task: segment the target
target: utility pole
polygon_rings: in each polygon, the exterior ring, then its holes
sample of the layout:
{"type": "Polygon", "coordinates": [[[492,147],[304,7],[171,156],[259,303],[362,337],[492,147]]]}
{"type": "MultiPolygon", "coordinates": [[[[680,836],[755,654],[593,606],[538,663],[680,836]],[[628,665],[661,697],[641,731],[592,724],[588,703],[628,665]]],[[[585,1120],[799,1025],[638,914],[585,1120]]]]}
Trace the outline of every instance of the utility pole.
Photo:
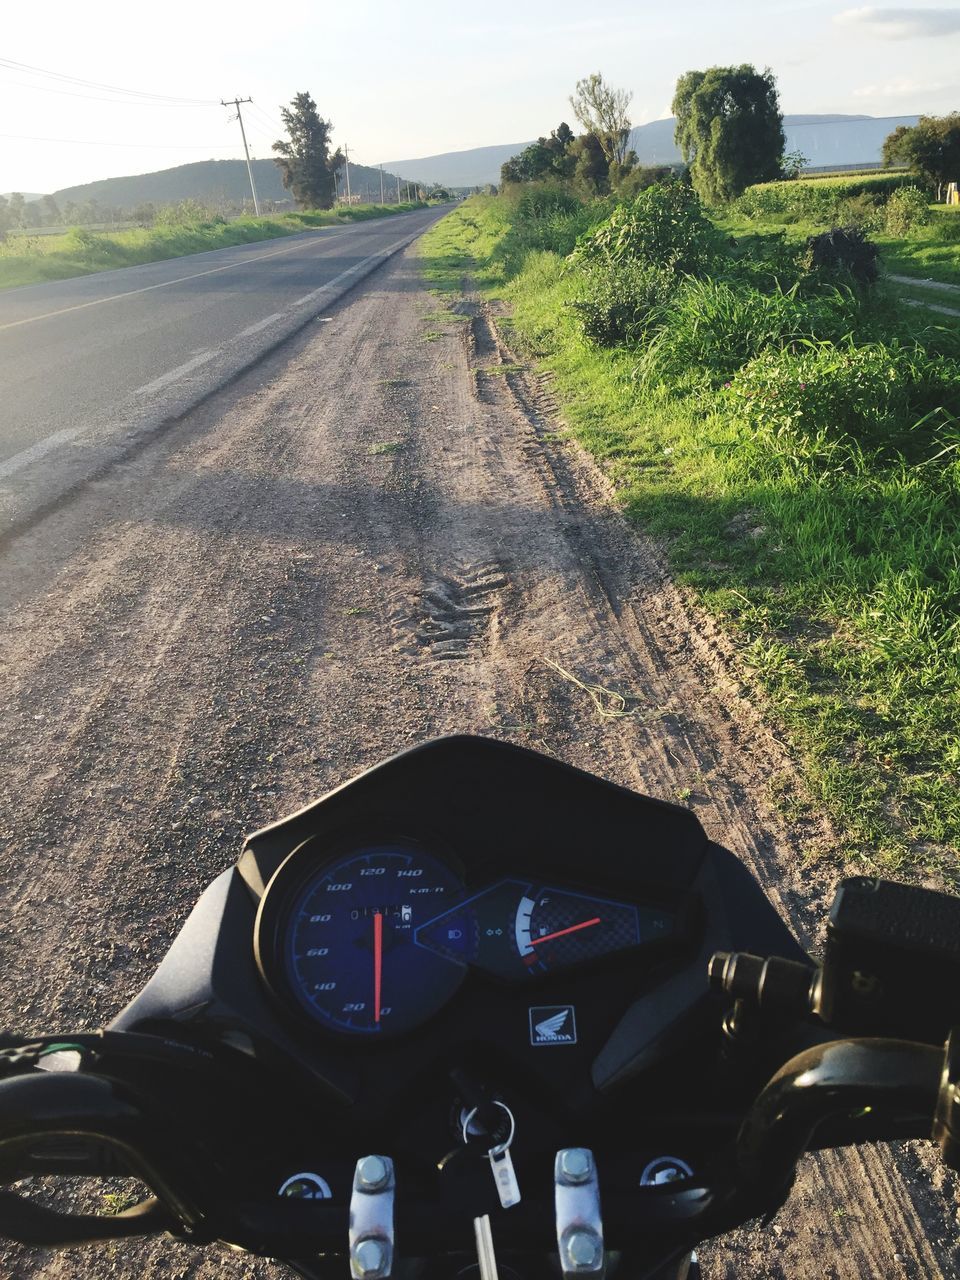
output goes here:
{"type": "Polygon", "coordinates": [[[245,132],[240,109],[241,103],[252,103],[252,98],[248,97],[247,99],[221,100],[221,105],[228,106],[233,105],[236,110],[236,117],[240,124],[242,138],[245,152],[247,169],[256,216],[260,217],[260,210],[245,132]]]}
{"type": "Polygon", "coordinates": [[[400,178],[398,174],[396,179],[397,183],[397,200],[398,206],[401,202],[401,193],[400,178]]]}
{"type": "Polygon", "coordinates": [[[348,206],[351,202],[350,172],[349,165],[349,148],[345,145],[344,147],[346,186],[346,198],[348,206]]]}
{"type": "Polygon", "coordinates": [[[384,179],[383,166],[381,163],[379,167],[380,171],[380,201],[382,207],[385,203],[384,190],[384,179]]]}

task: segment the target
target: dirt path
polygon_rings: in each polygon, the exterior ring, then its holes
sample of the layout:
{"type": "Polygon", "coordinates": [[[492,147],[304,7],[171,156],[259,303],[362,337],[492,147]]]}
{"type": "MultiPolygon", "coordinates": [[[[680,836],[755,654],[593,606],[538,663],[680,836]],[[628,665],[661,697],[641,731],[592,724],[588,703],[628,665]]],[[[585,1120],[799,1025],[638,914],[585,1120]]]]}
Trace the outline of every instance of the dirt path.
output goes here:
{"type": "MultiPolygon", "coordinates": [[[[529,744],[642,791],[690,803],[711,834],[739,853],[807,937],[833,891],[829,869],[807,867],[802,855],[830,839],[822,826],[784,833],[763,798],[793,786],[789,765],[728,674],[723,645],[668,582],[654,548],[633,537],[612,509],[597,470],[559,433],[540,385],[514,368],[488,315],[465,300],[458,318],[440,316],[407,255],[313,328],[138,456],[0,550],[0,672],[3,826],[0,830],[0,1024],[20,1030],[96,1026],[109,1019],[148,977],[203,886],[235,858],[242,833],[295,808],[407,743],[455,729],[477,731],[529,744]],[[585,692],[543,661],[547,657],[577,677],[637,697],[640,710],[626,719],[601,719],[585,692]]],[[[960,1270],[954,1217],[913,1149],[810,1160],[775,1230],[745,1231],[706,1251],[710,1277],[954,1277],[960,1270]]],[[[279,1275],[272,1265],[160,1243],[54,1257],[11,1249],[0,1256],[0,1275],[226,1277],[279,1275]]]]}

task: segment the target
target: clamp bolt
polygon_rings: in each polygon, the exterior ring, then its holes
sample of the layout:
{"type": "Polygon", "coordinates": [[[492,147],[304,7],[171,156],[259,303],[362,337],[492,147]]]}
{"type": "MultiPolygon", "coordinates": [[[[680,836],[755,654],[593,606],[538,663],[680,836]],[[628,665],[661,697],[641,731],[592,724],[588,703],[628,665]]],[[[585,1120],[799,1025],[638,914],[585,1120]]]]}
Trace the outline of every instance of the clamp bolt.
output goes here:
{"type": "Polygon", "coordinates": [[[375,1238],[367,1238],[356,1243],[353,1250],[354,1273],[362,1277],[375,1277],[383,1272],[387,1259],[386,1251],[382,1243],[375,1238]]]}
{"type": "Polygon", "coordinates": [[[593,1232],[581,1229],[571,1232],[565,1243],[565,1251],[572,1269],[579,1270],[594,1269],[599,1261],[600,1245],[599,1239],[593,1232]]]}
{"type": "Polygon", "coordinates": [[[389,1180],[389,1170],[383,1159],[375,1154],[362,1158],[358,1163],[356,1171],[357,1181],[365,1191],[377,1191],[382,1189],[389,1180]]]}
{"type": "Polygon", "coordinates": [[[565,1181],[572,1184],[580,1184],[588,1181],[592,1173],[592,1160],[589,1151],[583,1148],[567,1148],[560,1154],[559,1172],[565,1181]]]}

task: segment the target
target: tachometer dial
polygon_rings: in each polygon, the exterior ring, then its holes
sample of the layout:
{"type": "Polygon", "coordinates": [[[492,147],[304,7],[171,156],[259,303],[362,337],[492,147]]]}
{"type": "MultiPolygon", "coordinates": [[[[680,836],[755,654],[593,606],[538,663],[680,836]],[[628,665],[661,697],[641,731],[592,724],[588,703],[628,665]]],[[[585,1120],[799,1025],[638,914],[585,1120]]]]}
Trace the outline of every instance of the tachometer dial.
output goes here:
{"type": "Polygon", "coordinates": [[[438,1011],[456,991],[465,976],[464,960],[454,947],[442,956],[414,945],[415,927],[462,894],[463,886],[453,871],[415,846],[397,843],[367,846],[314,872],[295,891],[278,932],[278,950],[287,986],[301,1007],[321,1024],[340,1032],[386,1036],[413,1029],[438,1011]]]}

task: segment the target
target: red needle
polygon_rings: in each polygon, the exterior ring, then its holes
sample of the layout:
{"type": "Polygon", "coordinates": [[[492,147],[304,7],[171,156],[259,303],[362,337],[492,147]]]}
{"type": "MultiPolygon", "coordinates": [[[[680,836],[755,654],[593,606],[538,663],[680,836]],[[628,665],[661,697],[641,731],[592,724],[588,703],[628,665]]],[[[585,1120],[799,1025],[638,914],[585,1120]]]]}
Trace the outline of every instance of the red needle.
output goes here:
{"type": "Polygon", "coordinates": [[[540,944],[601,923],[601,917],[596,917],[591,919],[537,938],[530,938],[530,945],[535,947],[540,944]]]}
{"type": "Polygon", "coordinates": [[[382,913],[376,912],[374,916],[374,988],[375,1022],[379,1023],[381,1019],[381,1000],[383,917],[382,913]]]}

